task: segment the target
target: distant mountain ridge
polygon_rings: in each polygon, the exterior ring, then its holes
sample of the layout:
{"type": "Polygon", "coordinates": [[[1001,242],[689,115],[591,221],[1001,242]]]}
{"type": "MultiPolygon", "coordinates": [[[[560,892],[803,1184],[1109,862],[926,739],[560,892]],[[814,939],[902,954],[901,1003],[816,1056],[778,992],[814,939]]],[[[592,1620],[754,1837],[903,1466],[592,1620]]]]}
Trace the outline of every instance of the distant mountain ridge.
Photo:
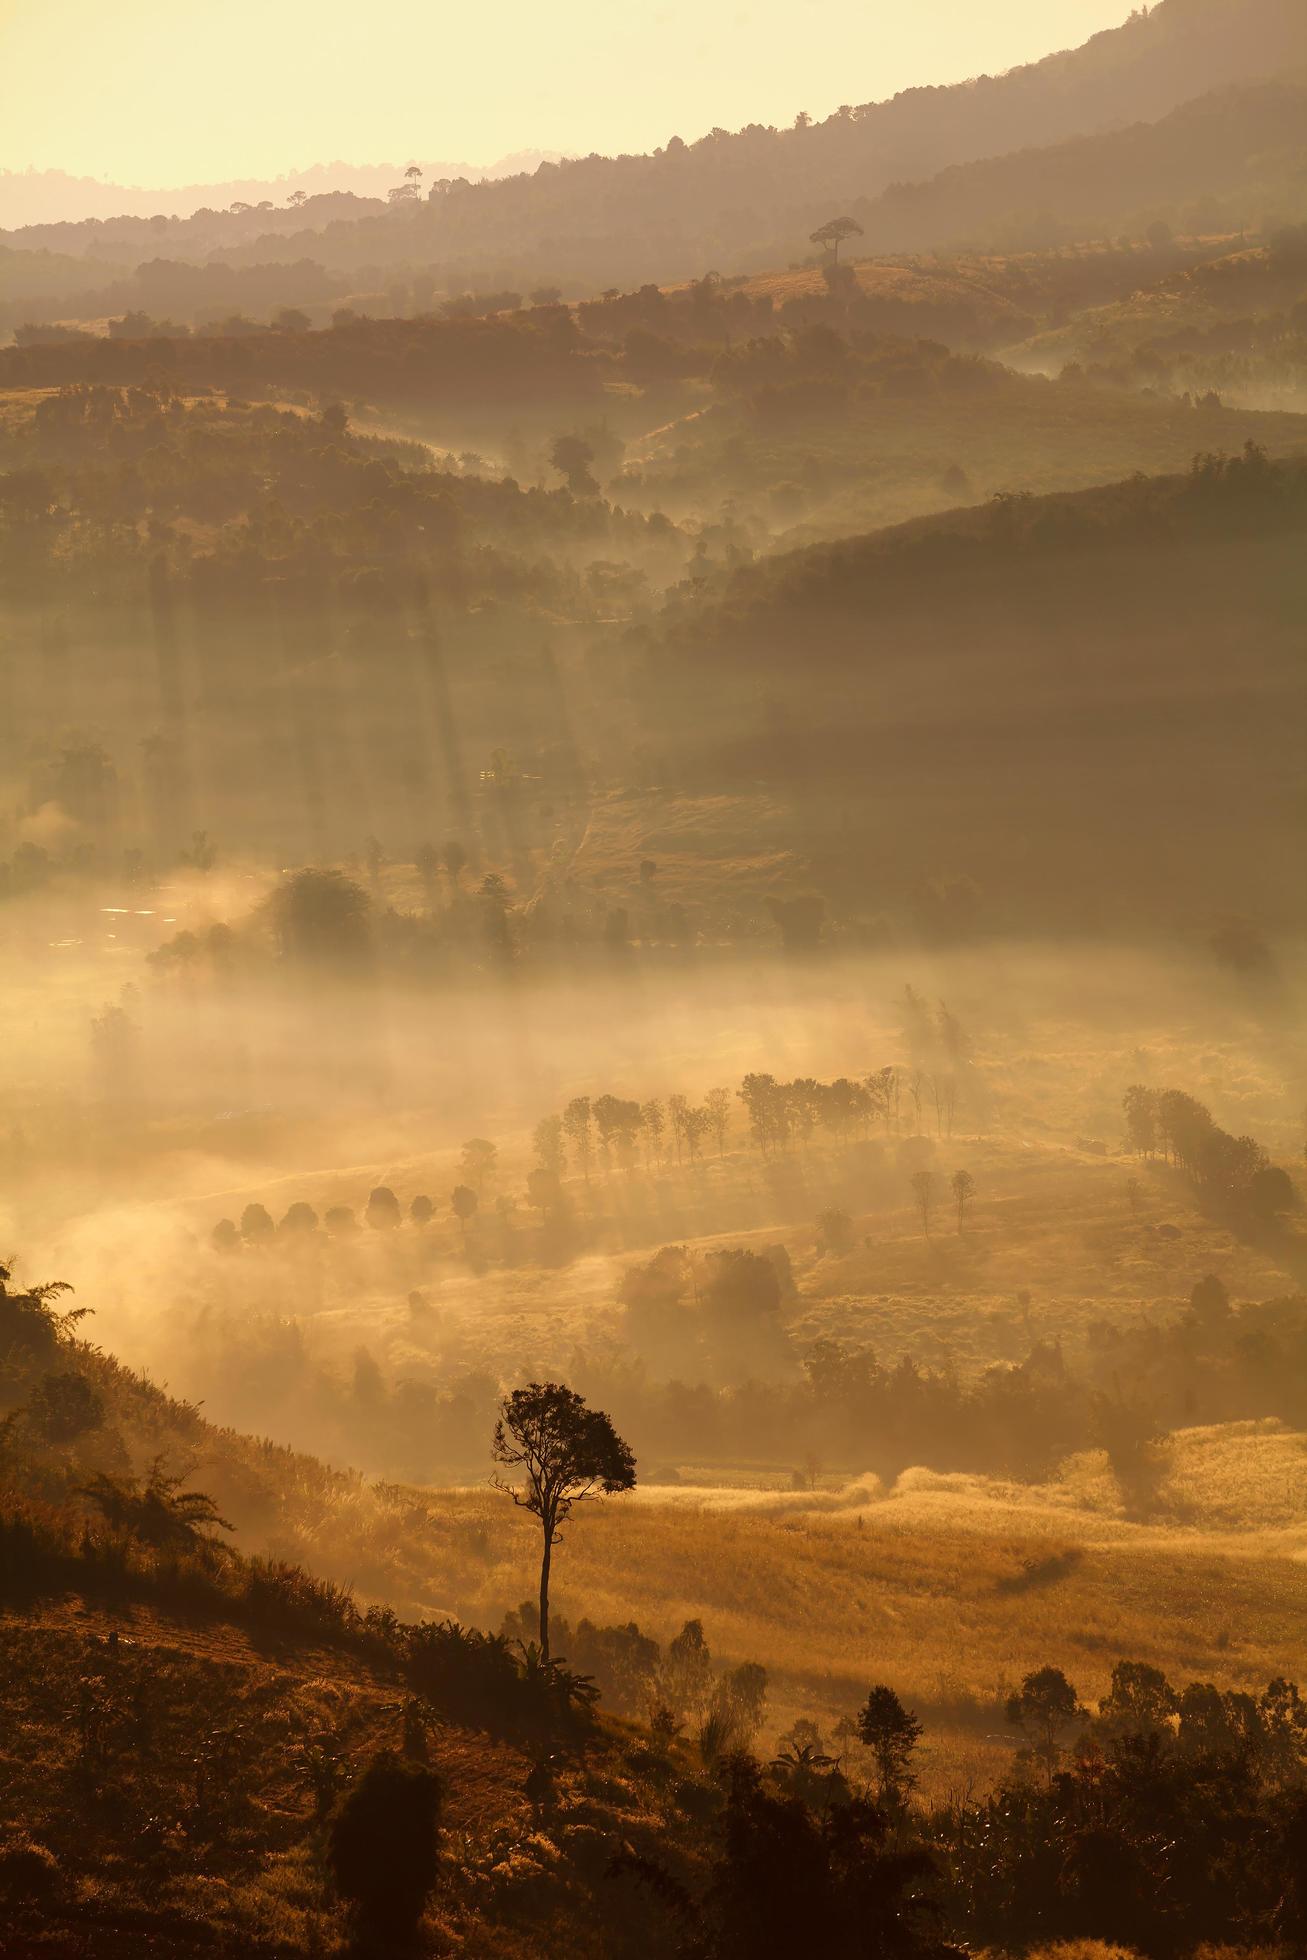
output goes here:
{"type": "MultiPolygon", "coordinates": [[[[255,205],[267,200],[282,204],[300,190],[308,197],[345,193],[356,197],[384,200],[389,190],[403,182],[407,163],[352,164],[337,160],[263,178],[250,177],[169,187],[120,185],[55,169],[0,170],[0,227],[7,230],[124,217],[150,218],[159,213],[187,217],[205,206],[224,210],[237,200],[255,205]]],[[[536,169],[542,161],[560,161],[561,152],[523,149],[488,165],[417,159],[425,184],[439,178],[493,179],[536,169]]]]}
{"type": "Polygon", "coordinates": [[[332,230],[314,245],[301,233],[241,245],[231,263],[310,255],[341,272],[399,257],[453,269],[457,280],[493,285],[553,282],[580,288],[673,279],[704,270],[741,271],[777,264],[778,252],[804,246],[813,227],[860,198],[871,200],[893,184],[928,179],[950,166],[1136,123],[1154,123],[1194,98],[1226,85],[1261,80],[1307,68],[1307,9],[1302,0],[1164,0],[1076,48],[1002,75],[953,86],[910,90],[886,102],[842,109],[824,122],[779,130],[752,125],[734,134],[718,129],[691,145],[674,138],[650,156],[584,157],[498,181],[445,189],[415,208],[390,210],[332,230]]]}
{"type": "MultiPolygon", "coordinates": [[[[1056,234],[1060,166],[1089,170],[1088,188],[1070,184],[1063,200],[1073,225],[1131,215],[1155,196],[1142,182],[1135,200],[1128,176],[1136,153],[1175,199],[1176,173],[1192,164],[1195,198],[1223,192],[1220,170],[1233,171],[1241,188],[1277,194],[1280,161],[1259,179],[1248,158],[1258,147],[1257,110],[1216,115],[1221,155],[1203,156],[1203,130],[1182,123],[1175,112],[1214,91],[1265,86],[1307,70],[1307,7],[1302,0],[1161,0],[1078,47],[996,77],[905,92],[886,102],[844,107],[820,124],[716,130],[691,145],[676,137],[650,155],[543,160],[533,170],[476,182],[425,171],[422,195],[393,204],[344,192],[314,195],[299,207],[240,198],[238,211],[211,206],[176,221],[165,215],[32,227],[0,237],[29,257],[8,264],[10,309],[76,287],[69,261],[80,257],[128,271],[146,261],[222,267],[282,287],[274,302],[294,304],[420,280],[434,292],[560,290],[569,295],[674,282],[706,272],[760,272],[808,256],[810,232],[841,210],[859,215],[873,251],[946,241],[1011,216],[1052,210],[1056,234]],[[29,255],[59,255],[47,265],[29,255]]],[[[1286,97],[1275,108],[1274,142],[1293,184],[1294,131],[1282,128],[1286,97]]],[[[1257,224],[1265,208],[1233,214],[1257,224]]]]}

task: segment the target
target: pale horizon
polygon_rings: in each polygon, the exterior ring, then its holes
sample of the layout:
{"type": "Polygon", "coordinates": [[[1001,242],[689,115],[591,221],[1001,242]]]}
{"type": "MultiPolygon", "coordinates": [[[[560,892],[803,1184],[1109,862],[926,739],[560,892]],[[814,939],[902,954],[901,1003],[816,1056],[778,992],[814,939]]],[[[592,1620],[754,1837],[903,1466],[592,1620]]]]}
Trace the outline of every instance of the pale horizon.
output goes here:
{"type": "Polygon", "coordinates": [[[826,0],[810,12],[796,44],[793,16],[778,0],[704,8],[673,0],[616,14],[596,0],[569,0],[546,17],[517,0],[498,12],[444,17],[411,2],[390,12],[386,38],[359,34],[358,16],[339,6],[310,9],[297,0],[270,8],[241,0],[219,9],[209,0],[178,13],[150,0],[131,0],[110,15],[79,0],[54,0],[43,9],[0,10],[0,171],[52,170],[131,188],[164,190],[240,178],[276,178],[331,162],[359,166],[458,157],[479,168],[518,152],[635,153],[755,121],[785,126],[801,111],[821,119],[843,103],[882,100],[907,87],[945,84],[1004,70],[1074,45],[1127,17],[1125,0],[1009,0],[984,14],[962,0],[937,0],[885,22],[846,0],[826,0]],[[53,90],[33,89],[35,76],[59,75],[53,90]]]}

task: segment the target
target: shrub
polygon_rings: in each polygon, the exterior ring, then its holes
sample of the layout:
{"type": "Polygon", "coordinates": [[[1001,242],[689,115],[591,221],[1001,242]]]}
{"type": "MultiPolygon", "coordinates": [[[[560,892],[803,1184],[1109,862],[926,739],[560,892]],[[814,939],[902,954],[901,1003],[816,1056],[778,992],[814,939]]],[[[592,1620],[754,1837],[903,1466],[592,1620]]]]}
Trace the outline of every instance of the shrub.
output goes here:
{"type": "Polygon", "coordinates": [[[439,1872],[439,1836],[443,1789],[439,1778],[430,1769],[386,1751],[379,1753],[349,1791],[337,1802],[328,1821],[326,1859],[335,1889],[350,1910],[360,1933],[385,1941],[402,1942],[413,1939],[426,1901],[435,1887],[439,1872]]]}
{"type": "Polygon", "coordinates": [[[299,1565],[255,1556],[250,1558],[244,1570],[244,1599],[252,1617],[261,1623],[336,1634],[352,1631],[360,1619],[348,1587],[314,1577],[299,1565]]]}
{"type": "Polygon", "coordinates": [[[488,1634],[449,1620],[421,1624],[407,1630],[407,1673],[414,1690],[461,1721],[521,1735],[544,1736],[585,1725],[598,1694],[591,1680],[557,1661],[546,1661],[535,1644],[516,1645],[503,1635],[488,1634]]]}
{"type": "Polygon", "coordinates": [[[0,1898],[12,1906],[48,1906],[60,1890],[61,1877],[57,1861],[52,1852],[43,1845],[23,1835],[0,1848],[0,1898]]]}

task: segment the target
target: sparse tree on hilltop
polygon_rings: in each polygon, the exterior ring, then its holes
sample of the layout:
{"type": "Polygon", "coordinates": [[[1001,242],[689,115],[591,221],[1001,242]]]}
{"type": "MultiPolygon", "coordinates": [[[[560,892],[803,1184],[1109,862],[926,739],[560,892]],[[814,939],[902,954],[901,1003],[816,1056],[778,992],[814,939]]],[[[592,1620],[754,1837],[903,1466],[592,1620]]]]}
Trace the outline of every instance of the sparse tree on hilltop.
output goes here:
{"type": "Polygon", "coordinates": [[[373,1230],[388,1230],[396,1228],[401,1222],[400,1206],[394,1192],[388,1187],[377,1187],[370,1194],[365,1213],[366,1222],[373,1230]]]}
{"type": "Polygon", "coordinates": [[[592,1115],[590,1098],[582,1096],[573,1098],[564,1109],[561,1121],[563,1132],[588,1185],[592,1148],[592,1115]]]}
{"type": "Polygon", "coordinates": [[[240,1223],[241,1238],[249,1245],[268,1244],[275,1235],[274,1222],[266,1207],[256,1201],[246,1206],[242,1212],[240,1223]]]}
{"type": "Polygon", "coordinates": [[[463,1177],[480,1196],[486,1179],[494,1175],[497,1162],[497,1149],[494,1143],[484,1138],[472,1138],[462,1146],[460,1169],[463,1177]]]}
{"type": "Polygon", "coordinates": [[[660,1161],[662,1156],[662,1142],[665,1130],[665,1115],[662,1104],[656,1100],[650,1100],[642,1105],[640,1118],[641,1128],[646,1140],[646,1157],[649,1162],[660,1161]]]}
{"type": "Polygon", "coordinates": [[[464,1244],[466,1245],[467,1231],[468,1224],[478,1209],[478,1200],[476,1192],[466,1185],[458,1185],[453,1190],[450,1201],[451,1207],[460,1224],[464,1244]]]}
{"type": "Polygon", "coordinates": [[[539,1169],[552,1175],[556,1180],[562,1177],[565,1167],[565,1155],[563,1141],[564,1126],[562,1118],[555,1115],[543,1118],[536,1126],[533,1135],[533,1144],[539,1169]]]}
{"type": "Polygon", "coordinates": [[[568,488],[574,497],[581,498],[600,496],[600,486],[590,467],[595,460],[595,453],[590,443],[575,435],[561,435],[553,442],[550,452],[550,463],[565,478],[568,488]]]}
{"type": "Polygon", "coordinates": [[[838,263],[839,247],[847,239],[863,236],[863,228],[851,217],[843,216],[831,220],[810,234],[810,242],[827,247],[831,253],[832,263],[838,263]]]}
{"type": "Polygon", "coordinates": [[[726,1139],[729,1131],[732,1101],[730,1091],[722,1086],[709,1091],[705,1098],[704,1105],[716,1141],[719,1157],[724,1155],[726,1139]]]}

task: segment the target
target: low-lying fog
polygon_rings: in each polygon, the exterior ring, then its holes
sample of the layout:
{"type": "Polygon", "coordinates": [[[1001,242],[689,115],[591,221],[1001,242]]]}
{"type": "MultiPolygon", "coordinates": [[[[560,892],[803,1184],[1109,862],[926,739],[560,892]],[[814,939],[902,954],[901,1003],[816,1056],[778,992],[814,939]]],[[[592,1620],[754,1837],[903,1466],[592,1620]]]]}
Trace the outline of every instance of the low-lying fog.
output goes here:
{"type": "MultiPolygon", "coordinates": [[[[220,1420],[257,1425],[278,1415],[277,1371],[318,1363],[345,1368],[374,1325],[388,1361],[431,1381],[515,1366],[489,1332],[497,1317],[538,1332],[535,1352],[516,1359],[566,1362],[566,1342],[604,1332],[624,1266],[665,1243],[809,1223],[822,1196],[861,1212],[901,1206],[902,1134],[889,1173],[873,1159],[880,1145],[817,1141],[798,1196],[748,1145],[746,1114],[735,1090],[746,1073],[859,1079],[891,1063],[931,1081],[930,1017],[943,999],[960,1032],[953,1133],[1039,1147],[1078,1142],[1119,1149],[1121,1091],[1134,1079],[1187,1088],[1229,1128],[1296,1156],[1307,1069],[1291,1006],[1304,970],[1300,951],[1283,951],[1255,977],[1220,970],[1208,951],[1026,945],[771,957],[687,953],[654,961],[632,947],[569,977],[496,976],[431,987],[303,964],[230,958],[178,973],[146,957],[178,931],[251,914],[269,881],[237,872],[179,881],[142,899],[106,892],[9,904],[0,929],[0,982],[8,1029],[0,1238],[27,1280],[66,1279],[96,1315],[85,1331],[132,1365],[149,1368],[220,1420]],[[718,1085],[732,1092],[725,1155],[709,1143],[693,1165],[676,1166],[669,1144],[569,1178],[574,1237],[540,1248],[548,1214],[530,1194],[534,1126],[576,1096],[698,1100],[718,1085]],[[355,1215],[290,1244],[283,1232],[256,1257],[214,1249],[213,1226],[262,1204],[275,1225],[296,1202],[355,1215]],[[463,1142],[490,1140],[498,1155],[469,1227],[449,1212],[463,1142]],[[403,1229],[369,1231],[365,1207],[377,1186],[395,1191],[403,1229]],[[406,1215],[417,1195],[430,1196],[435,1216],[420,1230],[406,1215]],[[908,985],[927,1006],[924,1020],[903,1008],[908,985]],[[221,1364],[245,1338],[255,1346],[240,1366],[221,1364]]],[[[942,1119],[928,1098],[897,1129],[942,1138],[942,1119]]],[[[306,1425],[292,1440],[342,1446],[306,1425]]]]}

